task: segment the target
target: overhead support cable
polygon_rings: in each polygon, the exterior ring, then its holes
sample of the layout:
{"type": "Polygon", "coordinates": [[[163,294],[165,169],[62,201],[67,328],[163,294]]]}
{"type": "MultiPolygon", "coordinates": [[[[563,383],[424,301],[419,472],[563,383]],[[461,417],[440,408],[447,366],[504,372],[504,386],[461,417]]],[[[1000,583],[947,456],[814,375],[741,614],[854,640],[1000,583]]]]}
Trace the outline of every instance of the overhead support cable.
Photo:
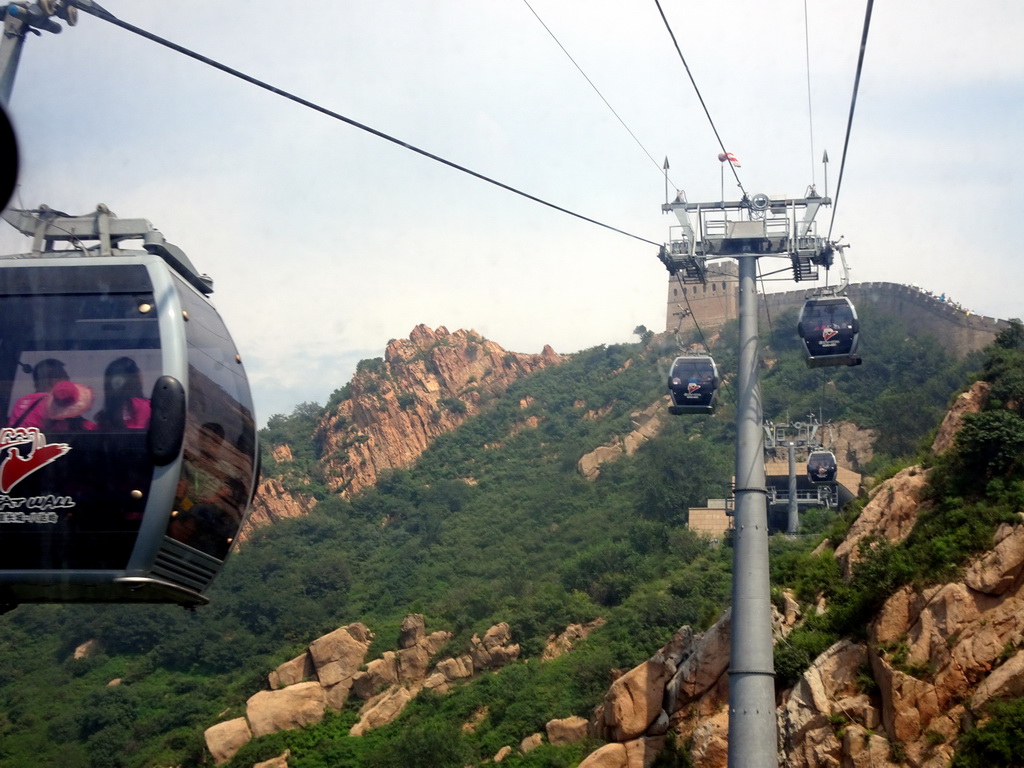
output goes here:
{"type": "Polygon", "coordinates": [[[864,60],[873,4],[873,0],[867,0],[865,16],[856,71],[855,78],[841,160],[839,175],[835,194],[833,198],[831,219],[826,240],[830,241],[834,224],[845,165],[859,86],[864,60]]]}
{"type": "Polygon", "coordinates": [[[807,0],[804,0],[805,51],[807,90],[809,133],[809,141],[810,147],[812,187],[817,185],[815,176],[816,168],[814,145],[813,113],[812,106],[811,71],[809,40],[809,26],[807,0]]]}
{"type": "Polygon", "coordinates": [[[586,73],[530,4],[528,0],[523,0],[525,4],[559,47],[565,54],[604,103],[641,149],[660,171],[664,171],[662,165],[651,155],[638,138],[608,101],[586,73]]]}
{"type": "MultiPolygon", "coordinates": [[[[663,10],[659,0],[654,0],[666,28],[689,78],[721,149],[722,154],[728,157],[729,153],[724,144],[688,65],[683,54],[669,22],[663,10]]],[[[734,161],[728,163],[739,188],[745,198],[747,196],[736,170],[734,161]]]]}
{"type": "Polygon", "coordinates": [[[81,10],[174,51],[298,104],[359,129],[425,157],[515,194],[565,214],[651,245],[657,246],[661,244],[567,209],[444,158],[284,90],[278,88],[240,71],[119,19],[90,0],[69,0],[81,10]]]}

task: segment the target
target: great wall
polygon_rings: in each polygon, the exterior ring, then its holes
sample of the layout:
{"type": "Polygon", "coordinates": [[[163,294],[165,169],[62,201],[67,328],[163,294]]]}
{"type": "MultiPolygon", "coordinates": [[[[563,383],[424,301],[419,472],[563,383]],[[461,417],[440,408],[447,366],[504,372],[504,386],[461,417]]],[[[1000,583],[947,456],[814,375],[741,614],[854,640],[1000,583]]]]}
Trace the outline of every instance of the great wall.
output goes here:
{"type": "MultiPolygon", "coordinates": [[[[916,336],[933,336],[943,339],[943,344],[960,356],[983,347],[1008,325],[1006,320],[976,314],[915,287],[889,282],[851,283],[845,292],[855,306],[873,304],[903,321],[909,334],[916,336]]],[[[671,332],[692,317],[705,331],[714,330],[738,316],[738,284],[734,264],[709,266],[707,283],[700,285],[682,285],[674,279],[669,280],[666,322],[666,330],[671,332]]],[[[760,322],[763,327],[789,309],[799,309],[814,288],[768,293],[759,297],[760,322]]]]}

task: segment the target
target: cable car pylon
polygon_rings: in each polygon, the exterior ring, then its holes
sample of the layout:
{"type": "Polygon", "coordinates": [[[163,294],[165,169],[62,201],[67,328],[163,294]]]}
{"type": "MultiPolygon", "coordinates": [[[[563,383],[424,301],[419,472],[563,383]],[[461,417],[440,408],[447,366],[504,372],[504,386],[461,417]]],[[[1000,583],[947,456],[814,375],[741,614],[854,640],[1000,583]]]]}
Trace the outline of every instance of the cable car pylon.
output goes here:
{"type": "Polygon", "coordinates": [[[670,241],[661,247],[658,256],[670,273],[685,282],[706,283],[706,264],[709,260],[736,259],[739,276],[739,319],[732,620],[732,640],[729,674],[729,768],[778,768],[768,544],[767,493],[762,433],[763,413],[758,376],[757,264],[760,257],[790,258],[795,280],[816,279],[818,266],[831,267],[835,246],[816,234],[815,214],[832,201],[817,194],[812,185],[804,198],[776,198],[765,194],[745,195],[739,200],[690,204],[682,191],[661,209],[675,214],[680,224],[670,228],[670,241]]]}

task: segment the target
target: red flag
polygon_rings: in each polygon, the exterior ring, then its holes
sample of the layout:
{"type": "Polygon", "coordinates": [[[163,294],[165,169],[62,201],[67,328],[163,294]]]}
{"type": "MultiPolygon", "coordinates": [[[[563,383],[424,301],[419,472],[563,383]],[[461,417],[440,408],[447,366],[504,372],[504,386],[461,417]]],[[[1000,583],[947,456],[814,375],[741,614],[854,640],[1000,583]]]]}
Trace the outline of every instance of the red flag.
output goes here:
{"type": "Polygon", "coordinates": [[[721,153],[717,156],[720,162],[724,162],[728,161],[735,167],[742,167],[737,159],[731,152],[727,152],[725,153],[721,153]]]}

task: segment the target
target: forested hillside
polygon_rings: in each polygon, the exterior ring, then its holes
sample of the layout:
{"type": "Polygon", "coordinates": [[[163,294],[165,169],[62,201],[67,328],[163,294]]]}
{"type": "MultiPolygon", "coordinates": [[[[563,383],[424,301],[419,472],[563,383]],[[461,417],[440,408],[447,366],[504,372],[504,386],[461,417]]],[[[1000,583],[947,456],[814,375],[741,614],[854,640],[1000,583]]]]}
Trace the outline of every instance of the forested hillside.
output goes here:
{"type": "MultiPolygon", "coordinates": [[[[450,630],[452,653],[496,622],[509,622],[521,659],[498,674],[481,676],[444,696],[423,695],[396,722],[361,737],[348,736],[358,702],[304,731],[284,732],[248,743],[229,765],[241,767],[292,749],[291,766],[476,766],[559,716],[588,715],[608,686],[611,671],[635,665],[665,643],[682,624],[706,629],[729,601],[731,551],[712,547],[686,529],[686,508],[728,494],[733,454],[733,398],[727,385],[716,416],[677,418],[633,455],[602,466],[598,479],[588,482],[576,471],[580,456],[630,430],[630,414],[660,399],[676,341],[644,334],[640,343],[595,347],[520,380],[454,431],[439,436],[413,466],[386,473],[374,487],[348,499],[326,493],[310,515],[258,530],[232,558],[210,592],[211,605],[192,614],[173,608],[137,606],[23,606],[0,618],[0,766],[136,767],[208,765],[202,736],[204,728],[242,712],[246,698],[265,687],[267,673],[323,633],[359,620],[376,634],[368,660],[393,647],[403,615],[419,612],[430,630],[450,630]],[[598,618],[606,621],[571,653],[543,664],[537,661],[550,634],[598,618]],[[91,640],[93,651],[76,660],[74,650],[91,640]],[[473,731],[461,726],[482,711],[473,731]]],[[[790,316],[776,318],[764,337],[763,396],[766,417],[779,420],[813,413],[877,430],[875,457],[865,471],[874,474],[915,453],[982,358],[951,359],[939,340],[909,339],[895,322],[876,312],[862,312],[864,365],[854,369],[811,371],[804,366],[790,316]]],[[[295,455],[316,462],[312,436],[324,409],[309,403],[271,421],[277,440],[288,437],[295,455]]],[[[575,766],[589,746],[546,746],[505,760],[509,766],[575,766]]],[[[796,562],[808,540],[778,545],[787,557],[779,572],[810,587],[818,583],[796,562]]],[[[784,673],[793,675],[821,643],[842,627],[814,627],[784,673]]],[[[735,328],[725,328],[713,351],[728,384],[735,365],[735,328]]],[[[820,511],[805,518],[803,532],[816,533],[835,521],[820,511]]],[[[684,765],[685,757],[666,754],[661,765],[684,765]]]]}

